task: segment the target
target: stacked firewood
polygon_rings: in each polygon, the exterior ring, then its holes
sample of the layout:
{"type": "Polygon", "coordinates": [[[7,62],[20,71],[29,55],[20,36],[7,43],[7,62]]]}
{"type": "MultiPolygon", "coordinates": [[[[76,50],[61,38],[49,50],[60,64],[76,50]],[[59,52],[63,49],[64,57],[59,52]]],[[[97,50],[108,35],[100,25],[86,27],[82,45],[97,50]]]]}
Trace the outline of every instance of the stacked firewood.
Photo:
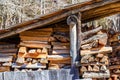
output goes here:
{"type": "Polygon", "coordinates": [[[113,80],[112,79],[115,80],[119,80],[120,78],[120,41],[119,43],[120,39],[120,33],[119,32],[115,32],[112,30],[110,30],[109,33],[109,42],[111,47],[113,47],[113,51],[111,55],[109,56],[110,58],[110,67],[109,68],[111,72],[111,78],[109,79],[113,80]],[[114,78],[115,79],[113,79],[113,78],[114,78]]]}
{"type": "Polygon", "coordinates": [[[63,26],[55,25],[57,26],[53,28],[53,34],[54,32],[53,37],[57,39],[57,41],[51,42],[52,48],[52,50],[48,57],[49,62],[49,66],[48,69],[55,69],[66,68],[70,67],[71,60],[70,56],[70,52],[68,51],[70,51],[69,36],[69,27],[66,25],[61,25],[63,26]]]}
{"type": "Polygon", "coordinates": [[[17,51],[17,45],[15,44],[3,42],[0,42],[0,72],[9,71],[11,70],[12,62],[14,62],[15,59],[17,54],[16,55],[17,51]]]}
{"type": "Polygon", "coordinates": [[[51,36],[53,31],[53,29],[51,28],[44,28],[42,29],[35,29],[27,31],[20,33],[20,37],[21,41],[19,45],[19,49],[17,58],[16,62],[12,67],[16,70],[22,70],[20,69],[25,70],[23,69],[28,70],[39,70],[47,68],[46,64],[48,64],[47,55],[48,57],[49,49],[51,49],[50,41],[51,43],[51,41],[55,41],[56,39],[51,36]]]}
{"type": "Polygon", "coordinates": [[[108,54],[108,53],[112,52],[112,48],[107,46],[106,47],[108,37],[105,31],[102,30],[102,27],[98,27],[98,28],[82,33],[83,39],[81,43],[81,53],[80,51],[81,59],[81,67],[80,71],[82,75],[82,77],[87,78],[108,78],[110,75],[108,65],[109,65],[108,54]]]}

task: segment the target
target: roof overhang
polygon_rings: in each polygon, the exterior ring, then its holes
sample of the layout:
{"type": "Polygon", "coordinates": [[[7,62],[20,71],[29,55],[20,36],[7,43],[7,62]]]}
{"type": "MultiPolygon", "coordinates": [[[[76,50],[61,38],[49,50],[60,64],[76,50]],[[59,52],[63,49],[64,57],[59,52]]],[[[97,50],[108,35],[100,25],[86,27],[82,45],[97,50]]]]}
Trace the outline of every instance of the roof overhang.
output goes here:
{"type": "Polygon", "coordinates": [[[2,39],[13,35],[18,34],[24,31],[35,28],[39,27],[43,27],[47,25],[53,24],[66,19],[69,16],[73,14],[76,14],[80,12],[82,13],[82,22],[86,22],[91,20],[96,19],[107,16],[114,14],[120,13],[120,0],[93,0],[95,1],[91,0],[93,1],[89,1],[82,3],[76,4],[69,6],[68,6],[63,9],[58,10],[49,14],[43,15],[42,15],[39,17],[32,20],[27,21],[22,23],[11,26],[10,25],[11,29],[10,27],[7,32],[0,34],[0,39],[2,39]]]}

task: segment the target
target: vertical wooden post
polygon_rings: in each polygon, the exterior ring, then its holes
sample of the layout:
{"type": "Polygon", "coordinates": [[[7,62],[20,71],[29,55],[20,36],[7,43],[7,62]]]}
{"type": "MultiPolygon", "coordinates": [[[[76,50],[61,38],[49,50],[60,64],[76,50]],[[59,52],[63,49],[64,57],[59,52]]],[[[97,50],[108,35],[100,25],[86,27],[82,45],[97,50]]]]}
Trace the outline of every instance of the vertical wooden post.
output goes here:
{"type": "Polygon", "coordinates": [[[67,24],[69,25],[70,29],[70,52],[72,59],[71,69],[71,73],[75,74],[74,75],[73,80],[78,79],[79,79],[79,70],[76,64],[77,63],[81,62],[80,61],[80,57],[79,54],[80,48],[81,38],[80,40],[81,36],[80,38],[81,32],[81,21],[80,23],[79,18],[81,18],[80,16],[78,19],[78,17],[74,15],[70,15],[72,16],[69,16],[67,20],[67,24]]]}

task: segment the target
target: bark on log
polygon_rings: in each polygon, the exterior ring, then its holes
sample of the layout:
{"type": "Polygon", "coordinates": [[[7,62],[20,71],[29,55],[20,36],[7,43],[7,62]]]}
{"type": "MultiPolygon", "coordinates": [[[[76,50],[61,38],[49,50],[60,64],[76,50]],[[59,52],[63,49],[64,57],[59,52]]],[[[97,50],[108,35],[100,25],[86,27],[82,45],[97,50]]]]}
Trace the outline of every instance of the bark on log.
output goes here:
{"type": "Polygon", "coordinates": [[[82,34],[83,39],[89,35],[95,34],[96,33],[102,29],[102,26],[101,26],[97,28],[83,33],[82,34]]]}
{"type": "MultiPolygon", "coordinates": [[[[83,40],[81,44],[83,45],[83,44],[86,44],[95,41],[96,40],[104,39],[104,38],[107,39],[107,34],[105,33],[104,34],[98,34],[98,35],[93,36],[87,39],[87,40],[83,40]]],[[[107,42],[102,43],[102,44],[107,43],[107,42]]],[[[106,40],[106,41],[108,41],[106,40]]],[[[101,44],[101,43],[100,44],[101,44]]]]}

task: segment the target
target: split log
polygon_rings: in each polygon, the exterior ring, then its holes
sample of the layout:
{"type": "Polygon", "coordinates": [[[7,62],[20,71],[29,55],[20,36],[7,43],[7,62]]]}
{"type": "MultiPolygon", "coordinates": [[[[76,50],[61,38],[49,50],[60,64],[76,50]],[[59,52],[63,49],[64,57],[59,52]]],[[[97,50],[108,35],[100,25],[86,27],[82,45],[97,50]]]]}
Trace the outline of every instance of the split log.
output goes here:
{"type": "Polygon", "coordinates": [[[23,64],[25,62],[25,58],[21,57],[18,57],[16,61],[17,64],[23,64]]]}
{"type": "Polygon", "coordinates": [[[42,52],[43,53],[48,54],[48,52],[47,48],[43,47],[42,52]]]}
{"type": "Polygon", "coordinates": [[[118,69],[114,69],[113,72],[117,74],[120,74],[120,70],[118,69]]]}
{"type": "Polygon", "coordinates": [[[99,61],[102,63],[109,64],[108,57],[109,56],[105,56],[99,61]]]}
{"type": "Polygon", "coordinates": [[[88,63],[89,62],[88,59],[91,58],[91,55],[86,55],[81,58],[81,63],[88,63]]]}
{"type": "Polygon", "coordinates": [[[28,52],[29,53],[33,54],[37,52],[36,49],[29,49],[28,52]]]}
{"type": "Polygon", "coordinates": [[[82,32],[83,40],[86,36],[91,35],[96,33],[102,29],[102,26],[101,26],[97,28],[83,33],[82,32]]]}
{"type": "Polygon", "coordinates": [[[38,62],[36,59],[32,59],[32,64],[34,64],[38,62]]]}
{"type": "Polygon", "coordinates": [[[80,70],[81,72],[85,72],[88,71],[86,67],[84,66],[82,66],[80,70]]]}
{"type": "Polygon", "coordinates": [[[65,49],[61,50],[55,50],[55,48],[52,52],[52,54],[68,54],[69,55],[70,54],[70,50],[69,49],[63,50],[65,49]]]}
{"type": "Polygon", "coordinates": [[[96,56],[97,58],[101,58],[105,55],[103,54],[97,54],[96,56]]]}
{"type": "Polygon", "coordinates": [[[49,65],[48,69],[51,70],[56,69],[60,69],[59,65],[57,64],[49,64],[49,65]]]}
{"type": "Polygon", "coordinates": [[[37,49],[36,52],[38,53],[42,53],[42,49],[37,49]]]}
{"type": "Polygon", "coordinates": [[[25,47],[20,47],[18,53],[27,53],[27,48],[25,47]]]}
{"type": "Polygon", "coordinates": [[[18,57],[29,58],[46,58],[47,56],[47,54],[43,53],[35,53],[33,54],[29,53],[23,54],[25,53],[18,53],[18,57]]]}
{"type": "Polygon", "coordinates": [[[87,60],[90,62],[95,62],[95,60],[94,56],[91,57],[87,60]]]}
{"type": "Polygon", "coordinates": [[[100,71],[99,66],[94,65],[93,68],[94,73],[95,72],[99,72],[100,71]]]}
{"type": "Polygon", "coordinates": [[[21,42],[20,45],[21,46],[23,46],[31,48],[43,48],[43,47],[47,48],[51,48],[51,45],[41,44],[36,43],[38,44],[34,43],[34,44],[25,43],[21,42]]]}
{"type": "Polygon", "coordinates": [[[89,49],[93,48],[98,47],[98,40],[96,40],[92,42],[91,43],[85,44],[81,46],[81,49],[86,50],[84,49],[89,49]]]}
{"type": "Polygon", "coordinates": [[[106,71],[107,69],[108,68],[104,65],[103,64],[100,68],[101,71],[106,71]]]}
{"type": "MultiPolygon", "coordinates": [[[[92,42],[96,40],[105,39],[107,39],[107,34],[105,33],[103,34],[99,34],[91,37],[86,40],[83,40],[81,43],[82,45],[85,44],[92,42]]],[[[98,44],[101,44],[102,42],[102,45],[108,42],[105,42],[108,40],[103,41],[105,40],[101,40],[101,43],[98,44]]]]}
{"type": "Polygon", "coordinates": [[[93,71],[93,68],[91,66],[88,66],[88,71],[91,71],[89,72],[93,71]]]}
{"type": "Polygon", "coordinates": [[[95,48],[88,50],[81,50],[80,54],[81,52],[81,56],[93,54],[103,53],[103,54],[112,52],[112,47],[98,47],[100,48],[95,48]]]}
{"type": "Polygon", "coordinates": [[[83,77],[86,78],[109,78],[110,77],[110,73],[108,69],[106,72],[107,73],[101,73],[103,72],[98,73],[92,72],[84,72],[83,77]]]}
{"type": "Polygon", "coordinates": [[[100,62],[100,59],[96,57],[95,60],[95,62],[100,62]]]}
{"type": "Polygon", "coordinates": [[[46,58],[45,58],[38,59],[39,62],[45,64],[43,63],[48,63],[48,60],[46,58]]]}
{"type": "Polygon", "coordinates": [[[29,63],[30,61],[31,63],[33,59],[31,58],[27,58],[25,61],[29,63]]]}

